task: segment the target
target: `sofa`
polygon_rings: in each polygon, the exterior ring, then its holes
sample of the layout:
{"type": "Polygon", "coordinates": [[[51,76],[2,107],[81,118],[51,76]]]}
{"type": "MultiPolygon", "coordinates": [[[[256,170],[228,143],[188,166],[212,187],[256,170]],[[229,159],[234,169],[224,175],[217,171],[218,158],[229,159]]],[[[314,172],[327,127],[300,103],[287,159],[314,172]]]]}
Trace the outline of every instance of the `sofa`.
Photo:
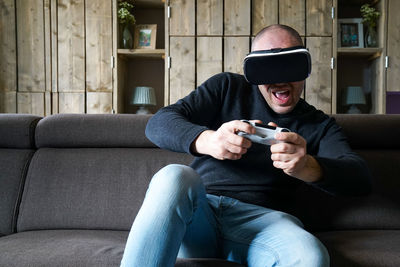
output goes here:
{"type": "MultiPolygon", "coordinates": [[[[145,137],[144,130],[150,115],[115,114],[111,115],[67,114],[52,115],[44,118],[32,115],[16,114],[0,114],[0,266],[119,266],[130,227],[141,205],[150,179],[162,167],[170,163],[190,164],[193,156],[159,149],[145,137]]],[[[400,115],[335,115],[336,120],[343,128],[353,149],[366,159],[373,175],[373,191],[370,195],[354,197],[330,195],[305,184],[300,187],[296,193],[294,212],[304,223],[306,228],[320,238],[331,254],[331,266],[400,266],[400,115]]],[[[242,266],[235,263],[217,259],[178,259],[175,266],[242,266]]]]}

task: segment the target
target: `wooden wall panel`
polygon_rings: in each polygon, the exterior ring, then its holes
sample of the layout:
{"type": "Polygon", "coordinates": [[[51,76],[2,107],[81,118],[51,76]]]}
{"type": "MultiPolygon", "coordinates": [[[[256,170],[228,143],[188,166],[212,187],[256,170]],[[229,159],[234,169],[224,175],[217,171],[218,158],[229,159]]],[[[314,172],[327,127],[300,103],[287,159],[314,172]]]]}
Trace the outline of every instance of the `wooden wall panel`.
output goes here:
{"type": "Polygon", "coordinates": [[[47,116],[52,114],[52,93],[50,91],[46,91],[44,94],[44,116],[47,116]]]}
{"type": "Polygon", "coordinates": [[[86,74],[87,72],[86,81],[86,90],[89,92],[97,91],[98,92],[112,92],[112,71],[111,67],[112,45],[112,15],[111,0],[107,1],[85,1],[86,5],[86,74]]]}
{"type": "Polygon", "coordinates": [[[170,22],[170,35],[181,36],[179,35],[187,36],[191,36],[195,35],[195,20],[196,16],[195,11],[195,0],[170,0],[171,13],[170,22]]]}
{"type": "Polygon", "coordinates": [[[225,37],[224,42],[224,71],[243,74],[243,60],[246,55],[250,52],[250,48],[249,37],[225,37]]]}
{"type": "Polygon", "coordinates": [[[387,70],[387,91],[400,91],[400,77],[399,73],[400,67],[400,51],[399,47],[400,41],[400,18],[399,14],[400,8],[400,1],[396,0],[389,0],[388,11],[388,25],[387,54],[389,58],[389,66],[387,70]]]}
{"type": "Polygon", "coordinates": [[[58,114],[59,112],[59,93],[53,92],[51,94],[51,110],[52,114],[58,114]]]}
{"type": "Polygon", "coordinates": [[[222,64],[223,66],[222,57],[222,37],[197,37],[197,80],[196,82],[197,86],[201,85],[205,81],[212,76],[221,72],[222,72],[222,64]]]}
{"type": "Polygon", "coordinates": [[[17,102],[16,104],[17,98],[16,94],[17,95],[16,91],[10,91],[6,92],[0,92],[0,113],[16,113],[17,111],[17,102]]]}
{"type": "Polygon", "coordinates": [[[170,54],[171,58],[170,79],[170,95],[169,99],[171,104],[175,103],[176,101],[185,96],[195,89],[195,37],[170,37],[170,54]]]}
{"type": "Polygon", "coordinates": [[[58,92],[85,92],[85,35],[84,22],[85,15],[84,8],[84,0],[59,0],[58,3],[58,81],[58,92]]]}
{"type": "Polygon", "coordinates": [[[224,15],[224,31],[225,35],[250,35],[251,13],[250,7],[252,2],[249,0],[225,0],[224,15]]]}
{"type": "Polygon", "coordinates": [[[39,92],[18,92],[17,95],[17,100],[18,104],[17,105],[18,113],[25,113],[34,114],[40,116],[45,116],[45,93],[39,92]]]}
{"type": "MultiPolygon", "coordinates": [[[[52,89],[52,80],[51,76],[52,66],[52,60],[51,39],[51,13],[50,0],[43,0],[44,6],[44,45],[45,49],[44,53],[45,59],[45,91],[49,93],[52,89]]],[[[45,110],[45,114],[50,114],[52,113],[47,113],[45,110]]],[[[47,109],[47,104],[46,107],[47,109]]]]}
{"type": "Polygon", "coordinates": [[[112,93],[104,92],[88,92],[87,95],[87,105],[86,103],[87,108],[87,112],[88,114],[99,113],[103,114],[104,113],[108,113],[108,114],[112,113],[112,93]]]}
{"type": "MultiPolygon", "coordinates": [[[[17,91],[17,76],[16,47],[15,24],[15,7],[14,0],[0,0],[0,49],[0,92],[17,91]]],[[[0,110],[6,110],[9,108],[2,107],[4,102],[0,102],[0,110]]],[[[3,101],[6,101],[10,97],[3,95],[3,101]]]]}
{"type": "MultiPolygon", "coordinates": [[[[51,0],[50,4],[51,20],[50,19],[51,27],[51,57],[52,61],[51,68],[51,91],[53,92],[57,92],[58,90],[58,30],[57,3],[58,0],[51,0]]],[[[58,106],[57,109],[58,111],[58,106]]]]}
{"type": "Polygon", "coordinates": [[[279,0],[279,23],[287,25],[297,30],[301,36],[305,36],[305,0],[279,0]]]}
{"type": "Polygon", "coordinates": [[[59,108],[58,112],[61,113],[85,113],[85,93],[58,93],[58,100],[59,108]]]}
{"type": "Polygon", "coordinates": [[[43,0],[31,0],[33,1],[16,0],[17,22],[17,27],[18,67],[18,91],[23,92],[45,92],[45,58],[44,27],[43,0]]]}
{"type": "Polygon", "coordinates": [[[332,0],[307,0],[306,5],[307,9],[306,10],[306,24],[307,36],[332,36],[332,25],[333,21],[331,16],[332,8],[332,4],[333,6],[332,0]]]}
{"type": "Polygon", "coordinates": [[[253,0],[252,5],[252,35],[254,36],[262,29],[267,26],[278,23],[278,16],[279,12],[278,7],[278,0],[253,0]]]}
{"type": "Polygon", "coordinates": [[[330,63],[332,55],[332,37],[306,37],[307,46],[310,50],[312,61],[312,72],[310,76],[306,81],[305,99],[308,103],[325,112],[326,113],[330,114],[332,109],[331,105],[332,99],[332,90],[331,85],[332,81],[330,63]]]}
{"type": "Polygon", "coordinates": [[[223,35],[223,1],[217,0],[197,0],[197,35],[223,35]]]}

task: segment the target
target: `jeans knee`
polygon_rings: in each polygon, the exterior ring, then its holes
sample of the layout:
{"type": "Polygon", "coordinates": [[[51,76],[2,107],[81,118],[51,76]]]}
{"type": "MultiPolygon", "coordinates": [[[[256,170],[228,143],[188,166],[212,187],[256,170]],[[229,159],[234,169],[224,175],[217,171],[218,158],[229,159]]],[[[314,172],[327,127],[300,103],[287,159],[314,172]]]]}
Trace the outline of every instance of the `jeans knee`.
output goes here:
{"type": "Polygon", "coordinates": [[[181,196],[185,196],[189,193],[190,195],[194,191],[198,190],[202,184],[201,179],[197,173],[190,167],[184,165],[176,164],[171,164],[166,166],[157,172],[153,177],[150,183],[149,187],[149,191],[155,191],[159,193],[165,193],[170,196],[174,196],[179,198],[181,196]]]}
{"type": "Polygon", "coordinates": [[[300,241],[303,245],[302,244],[303,249],[300,258],[301,256],[300,262],[302,262],[301,266],[306,266],[325,267],[329,267],[330,263],[330,257],[328,251],[321,241],[310,233],[306,233],[300,241]]]}

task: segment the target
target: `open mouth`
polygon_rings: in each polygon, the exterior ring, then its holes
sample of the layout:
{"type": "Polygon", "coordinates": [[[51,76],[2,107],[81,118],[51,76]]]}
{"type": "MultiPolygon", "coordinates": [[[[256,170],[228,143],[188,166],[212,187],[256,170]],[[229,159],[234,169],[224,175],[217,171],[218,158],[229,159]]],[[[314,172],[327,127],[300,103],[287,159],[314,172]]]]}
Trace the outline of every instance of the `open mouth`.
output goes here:
{"type": "Polygon", "coordinates": [[[288,90],[281,90],[277,91],[273,91],[272,93],[278,101],[281,104],[285,104],[289,99],[290,95],[290,91],[288,90]]]}

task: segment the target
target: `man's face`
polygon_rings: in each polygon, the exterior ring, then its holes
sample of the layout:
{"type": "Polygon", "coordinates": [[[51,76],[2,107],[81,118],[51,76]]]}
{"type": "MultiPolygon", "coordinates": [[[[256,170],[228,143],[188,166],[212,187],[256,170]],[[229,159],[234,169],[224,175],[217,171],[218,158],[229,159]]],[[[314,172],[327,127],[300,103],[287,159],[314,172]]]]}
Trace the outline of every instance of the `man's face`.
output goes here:
{"type": "MultiPolygon", "coordinates": [[[[304,80],[295,82],[270,84],[258,85],[259,90],[268,104],[276,113],[280,114],[284,114],[290,112],[295,107],[299,100],[303,90],[304,86],[304,80]]],[[[263,50],[267,50],[275,48],[286,48],[298,45],[300,44],[285,31],[280,29],[276,29],[266,33],[257,40],[253,45],[252,51],[263,50]]]]}

